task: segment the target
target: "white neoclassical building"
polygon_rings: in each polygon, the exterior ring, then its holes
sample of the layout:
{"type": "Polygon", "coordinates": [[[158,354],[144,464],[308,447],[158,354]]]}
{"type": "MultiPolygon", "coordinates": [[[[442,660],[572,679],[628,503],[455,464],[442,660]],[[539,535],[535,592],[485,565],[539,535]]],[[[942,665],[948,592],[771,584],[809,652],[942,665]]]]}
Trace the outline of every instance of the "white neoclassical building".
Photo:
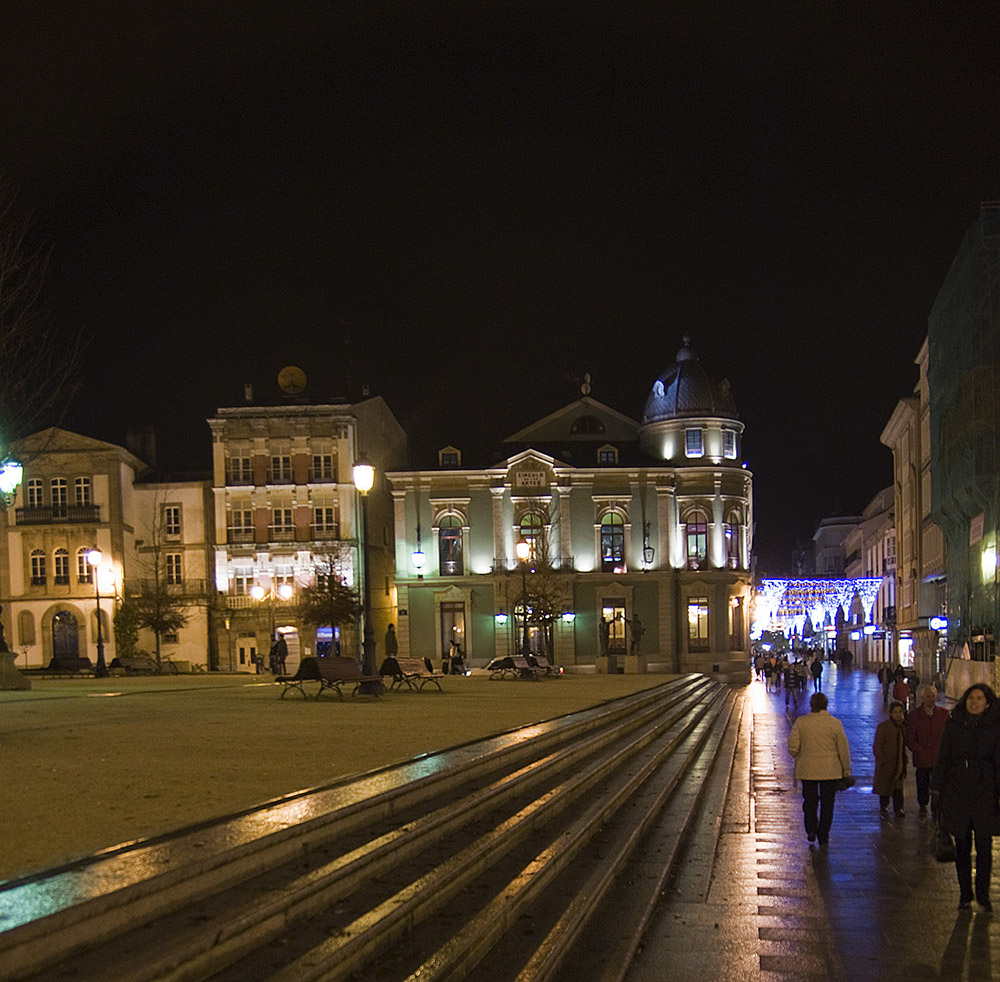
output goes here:
{"type": "Polygon", "coordinates": [[[586,386],[583,397],[505,439],[490,460],[474,459],[463,447],[444,445],[425,467],[389,472],[395,509],[396,577],[400,652],[440,661],[456,640],[472,665],[484,665],[495,657],[527,651],[546,655],[568,671],[697,671],[735,679],[746,677],[748,662],[748,607],[751,581],[752,477],[742,459],[742,428],[727,381],[712,380],[686,340],[674,363],[652,384],[640,422],[590,397],[586,386]]]}

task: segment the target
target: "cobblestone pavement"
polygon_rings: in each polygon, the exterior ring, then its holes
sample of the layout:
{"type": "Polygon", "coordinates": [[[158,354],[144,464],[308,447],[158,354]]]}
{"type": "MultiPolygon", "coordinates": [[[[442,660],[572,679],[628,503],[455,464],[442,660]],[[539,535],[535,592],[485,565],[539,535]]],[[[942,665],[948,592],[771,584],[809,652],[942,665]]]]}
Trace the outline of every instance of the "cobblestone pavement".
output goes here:
{"type": "MultiPolygon", "coordinates": [[[[992,978],[992,958],[1000,959],[1000,917],[957,908],[957,887],[953,864],[938,864],[929,853],[931,820],[919,816],[912,772],[905,788],[905,817],[882,822],[871,784],[874,767],[871,749],[874,728],[886,716],[876,676],[859,670],[842,674],[830,665],[823,678],[832,713],[843,721],[851,746],[856,788],[838,795],[830,843],[824,848],[807,843],[803,827],[800,789],[795,783],[785,739],[797,715],[808,711],[809,690],[795,698],[786,710],[784,692],[768,692],[759,681],[749,686],[749,706],[744,718],[744,754],[737,757],[719,844],[713,856],[701,856],[693,843],[691,862],[673,886],[628,977],[629,982],[656,982],[669,976],[692,982],[723,980],[956,980],[982,982],[992,978]]],[[[994,881],[993,900],[1000,900],[1000,891],[994,881]]]]}

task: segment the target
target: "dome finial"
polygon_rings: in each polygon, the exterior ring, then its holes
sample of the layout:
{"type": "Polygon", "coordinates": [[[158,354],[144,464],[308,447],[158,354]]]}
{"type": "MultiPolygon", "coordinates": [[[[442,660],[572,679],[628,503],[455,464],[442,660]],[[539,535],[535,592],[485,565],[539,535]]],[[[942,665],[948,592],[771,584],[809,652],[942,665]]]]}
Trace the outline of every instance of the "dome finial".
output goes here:
{"type": "Polygon", "coordinates": [[[676,360],[678,362],[695,359],[696,357],[691,347],[691,340],[690,336],[686,335],[682,337],[682,346],[677,355],[676,360]]]}

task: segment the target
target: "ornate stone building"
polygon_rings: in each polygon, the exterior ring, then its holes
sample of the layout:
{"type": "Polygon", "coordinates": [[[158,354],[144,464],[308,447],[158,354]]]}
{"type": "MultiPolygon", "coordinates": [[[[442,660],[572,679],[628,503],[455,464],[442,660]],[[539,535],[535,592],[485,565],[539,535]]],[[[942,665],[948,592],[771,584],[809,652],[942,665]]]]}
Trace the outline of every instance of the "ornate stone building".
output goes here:
{"type": "Polygon", "coordinates": [[[742,459],[743,428],[726,381],[712,381],[686,340],[673,365],[651,386],[640,423],[590,397],[585,386],[583,397],[507,438],[489,461],[462,448],[445,445],[427,467],[390,473],[394,506],[400,652],[440,660],[457,640],[473,666],[523,650],[546,655],[568,671],[696,671],[734,679],[747,677],[753,480],[742,459]]]}

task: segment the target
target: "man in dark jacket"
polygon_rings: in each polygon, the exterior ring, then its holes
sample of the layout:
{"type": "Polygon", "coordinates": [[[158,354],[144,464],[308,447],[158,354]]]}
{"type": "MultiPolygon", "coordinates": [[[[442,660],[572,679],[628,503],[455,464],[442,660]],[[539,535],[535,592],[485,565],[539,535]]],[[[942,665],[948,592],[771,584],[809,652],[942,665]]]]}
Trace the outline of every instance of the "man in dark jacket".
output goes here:
{"type": "Polygon", "coordinates": [[[938,690],[932,685],[924,685],[917,691],[918,705],[907,719],[906,743],[911,752],[915,772],[918,802],[920,815],[926,815],[930,802],[933,818],[937,819],[937,798],[931,798],[930,791],[931,773],[938,759],[942,737],[949,714],[945,708],[936,705],[938,690]]]}

